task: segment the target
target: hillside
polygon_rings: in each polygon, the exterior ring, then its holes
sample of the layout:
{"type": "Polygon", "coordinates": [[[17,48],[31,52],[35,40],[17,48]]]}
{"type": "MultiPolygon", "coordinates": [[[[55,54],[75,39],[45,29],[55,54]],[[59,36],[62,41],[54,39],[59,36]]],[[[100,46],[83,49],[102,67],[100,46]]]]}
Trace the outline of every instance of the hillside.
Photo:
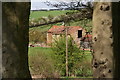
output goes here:
{"type": "Polygon", "coordinates": [[[62,10],[64,11],[60,10],[55,11],[57,10],[53,11],[31,11],[30,14],[30,19],[34,19],[32,18],[36,19],[42,17],[48,17],[50,15],[55,17],[56,16],[62,15],[66,13],[67,12],[72,12],[72,10],[62,10]]]}
{"type": "MultiPolygon", "coordinates": [[[[58,24],[53,24],[42,26],[31,28],[30,29],[30,37],[29,35],[30,39],[30,41],[31,43],[31,39],[34,37],[35,39],[35,35],[39,34],[38,35],[42,34],[40,35],[42,36],[38,39],[39,38],[36,36],[36,39],[37,37],[38,41],[42,41],[42,42],[46,41],[46,33],[48,30],[49,29],[54,25],[58,25],[59,26],[63,24],[64,23],[56,23],[58,24]],[[36,31],[36,34],[34,34],[34,35],[33,37],[33,32],[36,31]],[[44,40],[40,40],[43,39],[44,38],[44,40]]],[[[58,11],[31,11],[30,16],[30,20],[33,19],[38,19],[42,17],[43,17],[54,16],[52,17],[63,15],[67,13],[68,12],[72,12],[76,10],[63,10],[65,11],[60,10],[58,11]]],[[[86,19],[88,20],[77,21],[73,21],[69,22],[70,26],[80,26],[84,27],[87,31],[91,31],[91,26],[92,28],[91,24],[92,26],[91,21],[92,20],[90,20],[86,19]]]]}
{"type": "MultiPolygon", "coordinates": [[[[73,12],[69,10],[63,10],[65,11],[58,10],[60,11],[31,11],[30,14],[30,20],[33,19],[37,19],[43,17],[53,16],[53,17],[62,15],[67,13],[68,12],[73,12]]],[[[37,30],[39,30],[43,32],[48,30],[52,25],[45,25],[47,26],[43,26],[37,27],[37,30]]],[[[61,25],[63,23],[59,23],[57,24],[53,24],[56,25],[61,25]]],[[[31,29],[33,29],[32,27],[31,29]]],[[[34,29],[36,29],[35,27],[34,29]]]]}

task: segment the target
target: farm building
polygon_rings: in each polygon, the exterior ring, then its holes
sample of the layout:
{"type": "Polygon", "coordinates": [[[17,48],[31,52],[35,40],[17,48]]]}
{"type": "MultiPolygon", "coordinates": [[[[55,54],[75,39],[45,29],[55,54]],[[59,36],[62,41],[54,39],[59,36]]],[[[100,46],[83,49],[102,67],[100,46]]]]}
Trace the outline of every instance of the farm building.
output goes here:
{"type": "Polygon", "coordinates": [[[81,43],[80,41],[80,47],[84,49],[86,49],[90,48],[91,50],[92,46],[91,47],[92,40],[92,36],[89,32],[85,32],[87,33],[80,39],[81,43]]]}
{"type": "MultiPolygon", "coordinates": [[[[72,37],[74,41],[77,45],[78,46],[80,46],[80,41],[82,37],[86,34],[86,30],[79,26],[69,26],[68,29],[68,35],[72,37]]],[[[65,31],[66,27],[64,26],[53,26],[48,30],[47,35],[47,43],[48,45],[52,43],[52,41],[53,43],[55,38],[59,38],[61,34],[62,35],[65,34],[66,29],[65,31]]]]}

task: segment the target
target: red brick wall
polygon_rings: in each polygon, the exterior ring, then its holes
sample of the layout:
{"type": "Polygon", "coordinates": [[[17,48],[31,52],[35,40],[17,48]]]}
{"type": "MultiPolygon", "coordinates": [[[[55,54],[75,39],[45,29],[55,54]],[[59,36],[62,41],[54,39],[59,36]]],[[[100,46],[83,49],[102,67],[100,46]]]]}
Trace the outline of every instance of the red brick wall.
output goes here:
{"type": "Polygon", "coordinates": [[[52,42],[52,33],[47,33],[47,45],[50,45],[52,42]]]}

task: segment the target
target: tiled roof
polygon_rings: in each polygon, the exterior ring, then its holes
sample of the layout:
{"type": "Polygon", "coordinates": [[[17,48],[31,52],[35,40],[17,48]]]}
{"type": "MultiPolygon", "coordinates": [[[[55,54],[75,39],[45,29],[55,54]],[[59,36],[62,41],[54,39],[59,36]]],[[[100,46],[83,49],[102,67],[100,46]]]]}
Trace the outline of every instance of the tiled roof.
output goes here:
{"type": "MultiPolygon", "coordinates": [[[[67,27],[64,26],[51,26],[53,27],[48,30],[49,33],[58,34],[63,34],[65,32],[65,28],[67,27]]],[[[69,26],[68,29],[68,34],[72,33],[79,29],[82,29],[82,27],[78,26],[69,26]]]]}

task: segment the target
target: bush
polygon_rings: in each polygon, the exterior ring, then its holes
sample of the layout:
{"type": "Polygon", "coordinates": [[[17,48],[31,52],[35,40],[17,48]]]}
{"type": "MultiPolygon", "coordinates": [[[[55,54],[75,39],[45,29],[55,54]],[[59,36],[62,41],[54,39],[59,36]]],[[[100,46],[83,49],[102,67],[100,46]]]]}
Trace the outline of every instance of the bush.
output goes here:
{"type": "Polygon", "coordinates": [[[73,67],[75,75],[76,76],[80,76],[85,77],[92,76],[92,69],[90,60],[84,59],[84,60],[80,62],[73,67]]]}
{"type": "Polygon", "coordinates": [[[38,43],[38,42],[41,43],[46,43],[46,39],[47,41],[46,36],[46,32],[42,32],[38,30],[34,29],[30,29],[29,32],[29,42],[38,43]]]}
{"type": "MultiPolygon", "coordinates": [[[[56,39],[52,45],[52,49],[54,54],[55,54],[54,59],[55,57],[56,62],[55,66],[58,71],[59,69],[59,71],[61,75],[61,76],[65,76],[65,74],[66,70],[65,67],[66,63],[65,65],[66,61],[65,57],[66,55],[66,49],[65,36],[60,37],[57,41],[56,39]]],[[[74,74],[75,69],[75,65],[76,65],[84,59],[85,57],[85,56],[81,54],[83,54],[80,50],[74,43],[72,38],[70,36],[68,39],[68,66],[70,75],[73,74],[74,74]]]]}

